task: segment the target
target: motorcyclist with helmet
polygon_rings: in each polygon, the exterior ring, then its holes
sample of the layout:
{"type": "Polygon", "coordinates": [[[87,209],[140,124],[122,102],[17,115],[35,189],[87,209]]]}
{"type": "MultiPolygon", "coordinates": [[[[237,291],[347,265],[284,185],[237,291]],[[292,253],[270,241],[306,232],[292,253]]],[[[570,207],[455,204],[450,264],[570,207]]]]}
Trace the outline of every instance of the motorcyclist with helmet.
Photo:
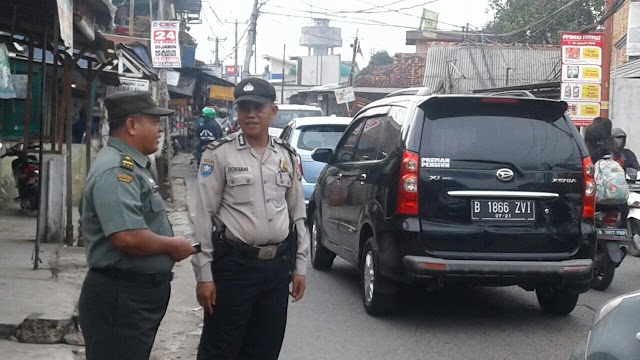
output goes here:
{"type": "Polygon", "coordinates": [[[640,171],[640,165],[634,152],[629,149],[625,148],[627,135],[622,129],[618,128],[614,128],[611,133],[611,137],[613,141],[614,148],[613,159],[621,165],[623,169],[632,168],[640,171]]]}
{"type": "Polygon", "coordinates": [[[212,107],[205,107],[202,111],[202,122],[199,121],[199,124],[196,130],[196,135],[198,139],[198,145],[195,150],[194,155],[198,164],[200,163],[200,159],[203,147],[217,139],[223,137],[222,129],[216,120],[217,113],[212,107]]]}

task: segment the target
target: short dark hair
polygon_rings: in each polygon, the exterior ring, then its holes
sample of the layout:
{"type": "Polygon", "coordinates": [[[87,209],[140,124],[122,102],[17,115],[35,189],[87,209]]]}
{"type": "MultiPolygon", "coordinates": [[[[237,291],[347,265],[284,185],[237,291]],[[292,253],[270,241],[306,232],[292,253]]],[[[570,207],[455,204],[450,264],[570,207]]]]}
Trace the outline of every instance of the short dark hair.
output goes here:
{"type": "Polygon", "coordinates": [[[117,134],[117,133],[125,124],[127,119],[133,115],[128,115],[115,119],[110,119],[108,123],[109,123],[109,136],[113,136],[117,134]]]}

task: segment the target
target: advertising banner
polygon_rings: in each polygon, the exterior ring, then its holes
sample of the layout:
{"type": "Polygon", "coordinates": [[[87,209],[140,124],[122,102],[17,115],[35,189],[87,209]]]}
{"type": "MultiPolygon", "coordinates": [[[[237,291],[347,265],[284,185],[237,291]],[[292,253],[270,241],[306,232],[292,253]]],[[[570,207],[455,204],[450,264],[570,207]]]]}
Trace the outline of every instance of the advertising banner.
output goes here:
{"type": "Polygon", "coordinates": [[[179,27],[180,21],[153,21],[151,31],[151,48],[153,67],[156,68],[181,68],[181,61],[180,50],[178,41],[179,27]]]}
{"type": "Polygon", "coordinates": [[[569,103],[569,115],[576,126],[588,126],[594,118],[599,116],[601,107],[601,100],[602,64],[604,37],[603,33],[589,33],[567,32],[562,34],[561,40],[562,52],[562,73],[561,98],[569,103]]]}

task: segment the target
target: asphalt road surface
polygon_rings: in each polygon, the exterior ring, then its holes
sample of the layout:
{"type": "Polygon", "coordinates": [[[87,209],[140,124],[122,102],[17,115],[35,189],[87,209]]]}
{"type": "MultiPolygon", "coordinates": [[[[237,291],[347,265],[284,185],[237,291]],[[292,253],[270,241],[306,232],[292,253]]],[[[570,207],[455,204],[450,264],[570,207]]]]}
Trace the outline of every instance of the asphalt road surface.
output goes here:
{"type": "MultiPolygon", "coordinates": [[[[582,295],[575,310],[569,316],[549,316],[541,312],[534,292],[528,292],[516,287],[500,288],[464,288],[427,291],[419,289],[405,293],[395,314],[384,318],[373,318],[365,313],[361,300],[359,274],[355,267],[338,259],[330,271],[322,272],[309,268],[307,276],[307,289],[304,299],[289,307],[288,325],[280,360],[301,359],[327,360],[344,359],[358,360],[397,359],[454,360],[461,359],[568,359],[575,348],[587,334],[595,311],[605,302],[614,297],[640,288],[640,258],[628,256],[617,271],[613,284],[605,293],[593,290],[582,295]]],[[[196,170],[194,166],[174,165],[173,176],[184,177],[186,181],[188,202],[192,216],[196,170]]],[[[194,328],[200,323],[196,318],[194,328]]]]}

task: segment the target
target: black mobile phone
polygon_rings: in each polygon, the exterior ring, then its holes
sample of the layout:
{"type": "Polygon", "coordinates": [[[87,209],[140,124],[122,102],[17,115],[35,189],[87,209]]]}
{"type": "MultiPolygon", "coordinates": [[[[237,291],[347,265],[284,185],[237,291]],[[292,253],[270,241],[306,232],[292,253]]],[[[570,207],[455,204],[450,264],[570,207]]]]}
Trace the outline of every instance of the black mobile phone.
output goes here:
{"type": "Polygon", "coordinates": [[[201,243],[197,242],[199,243],[196,243],[192,244],[192,248],[193,246],[196,250],[196,253],[200,253],[202,251],[201,247],[201,243]]]}

